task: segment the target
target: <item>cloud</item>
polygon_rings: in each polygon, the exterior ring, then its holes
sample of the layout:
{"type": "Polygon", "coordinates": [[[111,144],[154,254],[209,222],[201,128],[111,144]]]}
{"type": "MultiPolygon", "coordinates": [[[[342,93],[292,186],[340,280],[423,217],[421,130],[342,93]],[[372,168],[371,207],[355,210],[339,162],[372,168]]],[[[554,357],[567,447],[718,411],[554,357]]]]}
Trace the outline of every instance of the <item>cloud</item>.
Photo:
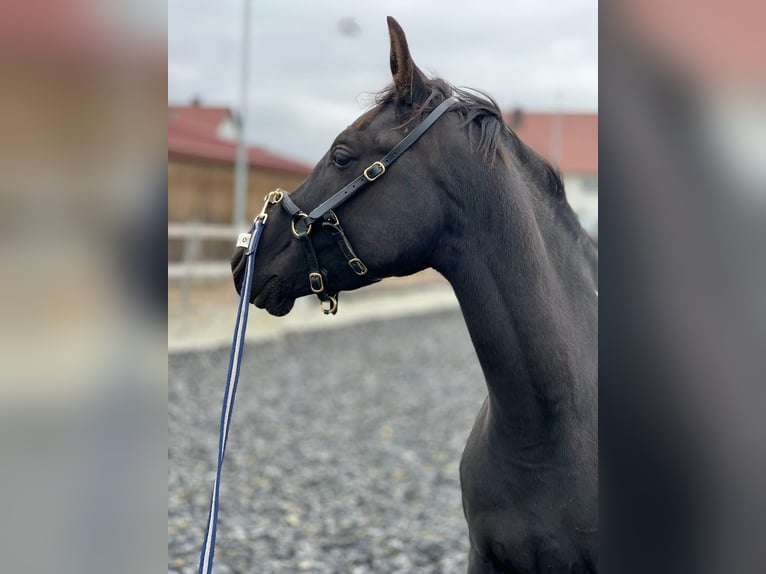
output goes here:
{"type": "MultiPolygon", "coordinates": [[[[260,0],[251,4],[251,47],[248,134],[252,142],[311,163],[318,161],[337,133],[357,117],[368,100],[364,95],[382,89],[390,80],[386,15],[393,14],[404,27],[417,65],[456,84],[481,89],[491,94],[505,108],[520,106],[530,109],[560,108],[593,111],[597,109],[597,3],[593,0],[546,1],[523,3],[494,0],[408,2],[397,0],[383,4],[369,1],[284,3],[273,0],[260,0]],[[353,35],[343,32],[354,22],[353,35]]],[[[238,106],[242,0],[229,0],[212,3],[207,0],[169,0],[168,89],[169,101],[184,102],[199,94],[204,102],[238,106]]]]}

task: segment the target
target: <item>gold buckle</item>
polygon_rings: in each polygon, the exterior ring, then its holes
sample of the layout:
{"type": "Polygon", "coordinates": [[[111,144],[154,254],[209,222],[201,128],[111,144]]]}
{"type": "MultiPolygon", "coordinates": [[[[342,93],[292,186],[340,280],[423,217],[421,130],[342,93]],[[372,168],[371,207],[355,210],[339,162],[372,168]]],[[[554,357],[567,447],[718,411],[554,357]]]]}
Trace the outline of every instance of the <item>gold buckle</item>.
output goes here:
{"type": "Polygon", "coordinates": [[[366,168],[363,173],[364,176],[367,181],[372,182],[377,179],[385,173],[386,168],[384,164],[383,165],[380,161],[376,161],[366,168]],[[372,178],[367,172],[377,165],[382,170],[376,175],[372,178]]]}
{"type": "Polygon", "coordinates": [[[348,261],[349,266],[351,267],[352,271],[359,276],[364,276],[368,271],[366,265],[358,258],[353,258],[348,261]],[[357,264],[362,271],[358,271],[353,265],[357,264]]]}
{"type": "Polygon", "coordinates": [[[328,295],[330,301],[320,301],[320,307],[325,315],[336,314],[338,305],[335,297],[328,295]],[[329,308],[324,306],[326,302],[330,305],[329,308]]]}
{"type": "MultiPolygon", "coordinates": [[[[303,237],[297,232],[295,225],[295,221],[293,218],[291,221],[291,227],[293,235],[297,238],[303,237]]],[[[302,212],[297,214],[300,218],[304,219],[308,217],[308,215],[302,212]]],[[[305,235],[308,236],[311,231],[312,224],[309,224],[306,231],[305,235]]]]}
{"type": "Polygon", "coordinates": [[[311,272],[313,273],[309,273],[309,285],[312,292],[316,294],[324,291],[324,287],[322,275],[316,272],[311,272]],[[317,277],[319,280],[319,289],[315,289],[312,282],[312,277],[317,277]]]}

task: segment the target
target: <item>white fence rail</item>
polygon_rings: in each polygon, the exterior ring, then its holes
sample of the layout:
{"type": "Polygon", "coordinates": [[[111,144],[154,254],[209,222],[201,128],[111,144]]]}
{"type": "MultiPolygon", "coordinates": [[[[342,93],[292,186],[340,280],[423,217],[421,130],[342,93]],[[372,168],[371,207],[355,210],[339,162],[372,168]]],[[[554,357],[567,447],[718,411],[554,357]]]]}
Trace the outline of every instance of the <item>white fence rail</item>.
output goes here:
{"type": "Polygon", "coordinates": [[[212,240],[217,241],[230,240],[233,247],[240,230],[232,226],[225,225],[168,223],[168,239],[181,240],[181,262],[168,264],[168,279],[181,280],[185,278],[198,279],[213,279],[224,278],[230,273],[229,262],[225,261],[201,262],[200,257],[201,246],[203,242],[212,240]]]}
{"type": "Polygon", "coordinates": [[[188,302],[192,283],[196,281],[219,281],[230,280],[231,272],[229,261],[201,261],[200,257],[202,244],[207,241],[231,241],[232,251],[236,240],[242,229],[229,225],[201,224],[191,223],[168,223],[168,239],[181,241],[181,262],[168,263],[168,280],[179,281],[181,290],[181,303],[184,308],[188,302]]]}
{"type": "Polygon", "coordinates": [[[228,239],[236,240],[237,236],[242,231],[234,226],[226,225],[183,223],[168,223],[168,239],[219,239],[223,240],[228,239]]]}
{"type": "Polygon", "coordinates": [[[231,275],[231,268],[229,262],[224,262],[177,263],[168,263],[168,279],[177,281],[192,280],[219,280],[228,279],[231,275]]]}

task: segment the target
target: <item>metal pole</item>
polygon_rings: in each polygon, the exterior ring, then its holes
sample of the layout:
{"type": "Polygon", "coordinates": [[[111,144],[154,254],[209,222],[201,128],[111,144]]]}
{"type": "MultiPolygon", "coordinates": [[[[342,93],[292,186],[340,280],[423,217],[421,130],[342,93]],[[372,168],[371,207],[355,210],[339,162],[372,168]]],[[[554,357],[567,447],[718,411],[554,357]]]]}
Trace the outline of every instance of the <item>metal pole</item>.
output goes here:
{"type": "Polygon", "coordinates": [[[235,227],[241,227],[246,225],[247,193],[248,183],[248,158],[246,140],[248,97],[250,21],[250,0],[243,0],[243,21],[241,51],[239,122],[236,156],[235,173],[235,181],[232,222],[235,227]]]}

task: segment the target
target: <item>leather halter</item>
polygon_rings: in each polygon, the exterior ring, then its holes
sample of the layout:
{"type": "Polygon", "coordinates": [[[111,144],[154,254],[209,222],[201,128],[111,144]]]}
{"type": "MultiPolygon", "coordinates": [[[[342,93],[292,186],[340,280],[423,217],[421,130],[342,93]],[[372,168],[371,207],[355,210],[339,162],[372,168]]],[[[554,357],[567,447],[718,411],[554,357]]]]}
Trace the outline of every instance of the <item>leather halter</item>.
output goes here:
{"type": "Polygon", "coordinates": [[[368,185],[381,177],[389,166],[420,138],[434,123],[458,101],[457,96],[452,96],[441,103],[410,133],[394,146],[389,153],[369,166],[357,177],[307,214],[297,206],[284,190],[279,189],[267,195],[267,203],[281,203],[283,208],[291,217],[291,229],[293,236],[299,240],[307,259],[309,271],[308,278],[311,291],[319,298],[322,311],[326,314],[336,314],[338,305],[338,293],[330,294],[327,290],[327,272],[320,265],[313,243],[309,236],[313,225],[321,221],[321,229],[328,228],[352,271],[372,283],[381,280],[368,274],[368,268],[356,254],[334,210],[368,185]]]}

